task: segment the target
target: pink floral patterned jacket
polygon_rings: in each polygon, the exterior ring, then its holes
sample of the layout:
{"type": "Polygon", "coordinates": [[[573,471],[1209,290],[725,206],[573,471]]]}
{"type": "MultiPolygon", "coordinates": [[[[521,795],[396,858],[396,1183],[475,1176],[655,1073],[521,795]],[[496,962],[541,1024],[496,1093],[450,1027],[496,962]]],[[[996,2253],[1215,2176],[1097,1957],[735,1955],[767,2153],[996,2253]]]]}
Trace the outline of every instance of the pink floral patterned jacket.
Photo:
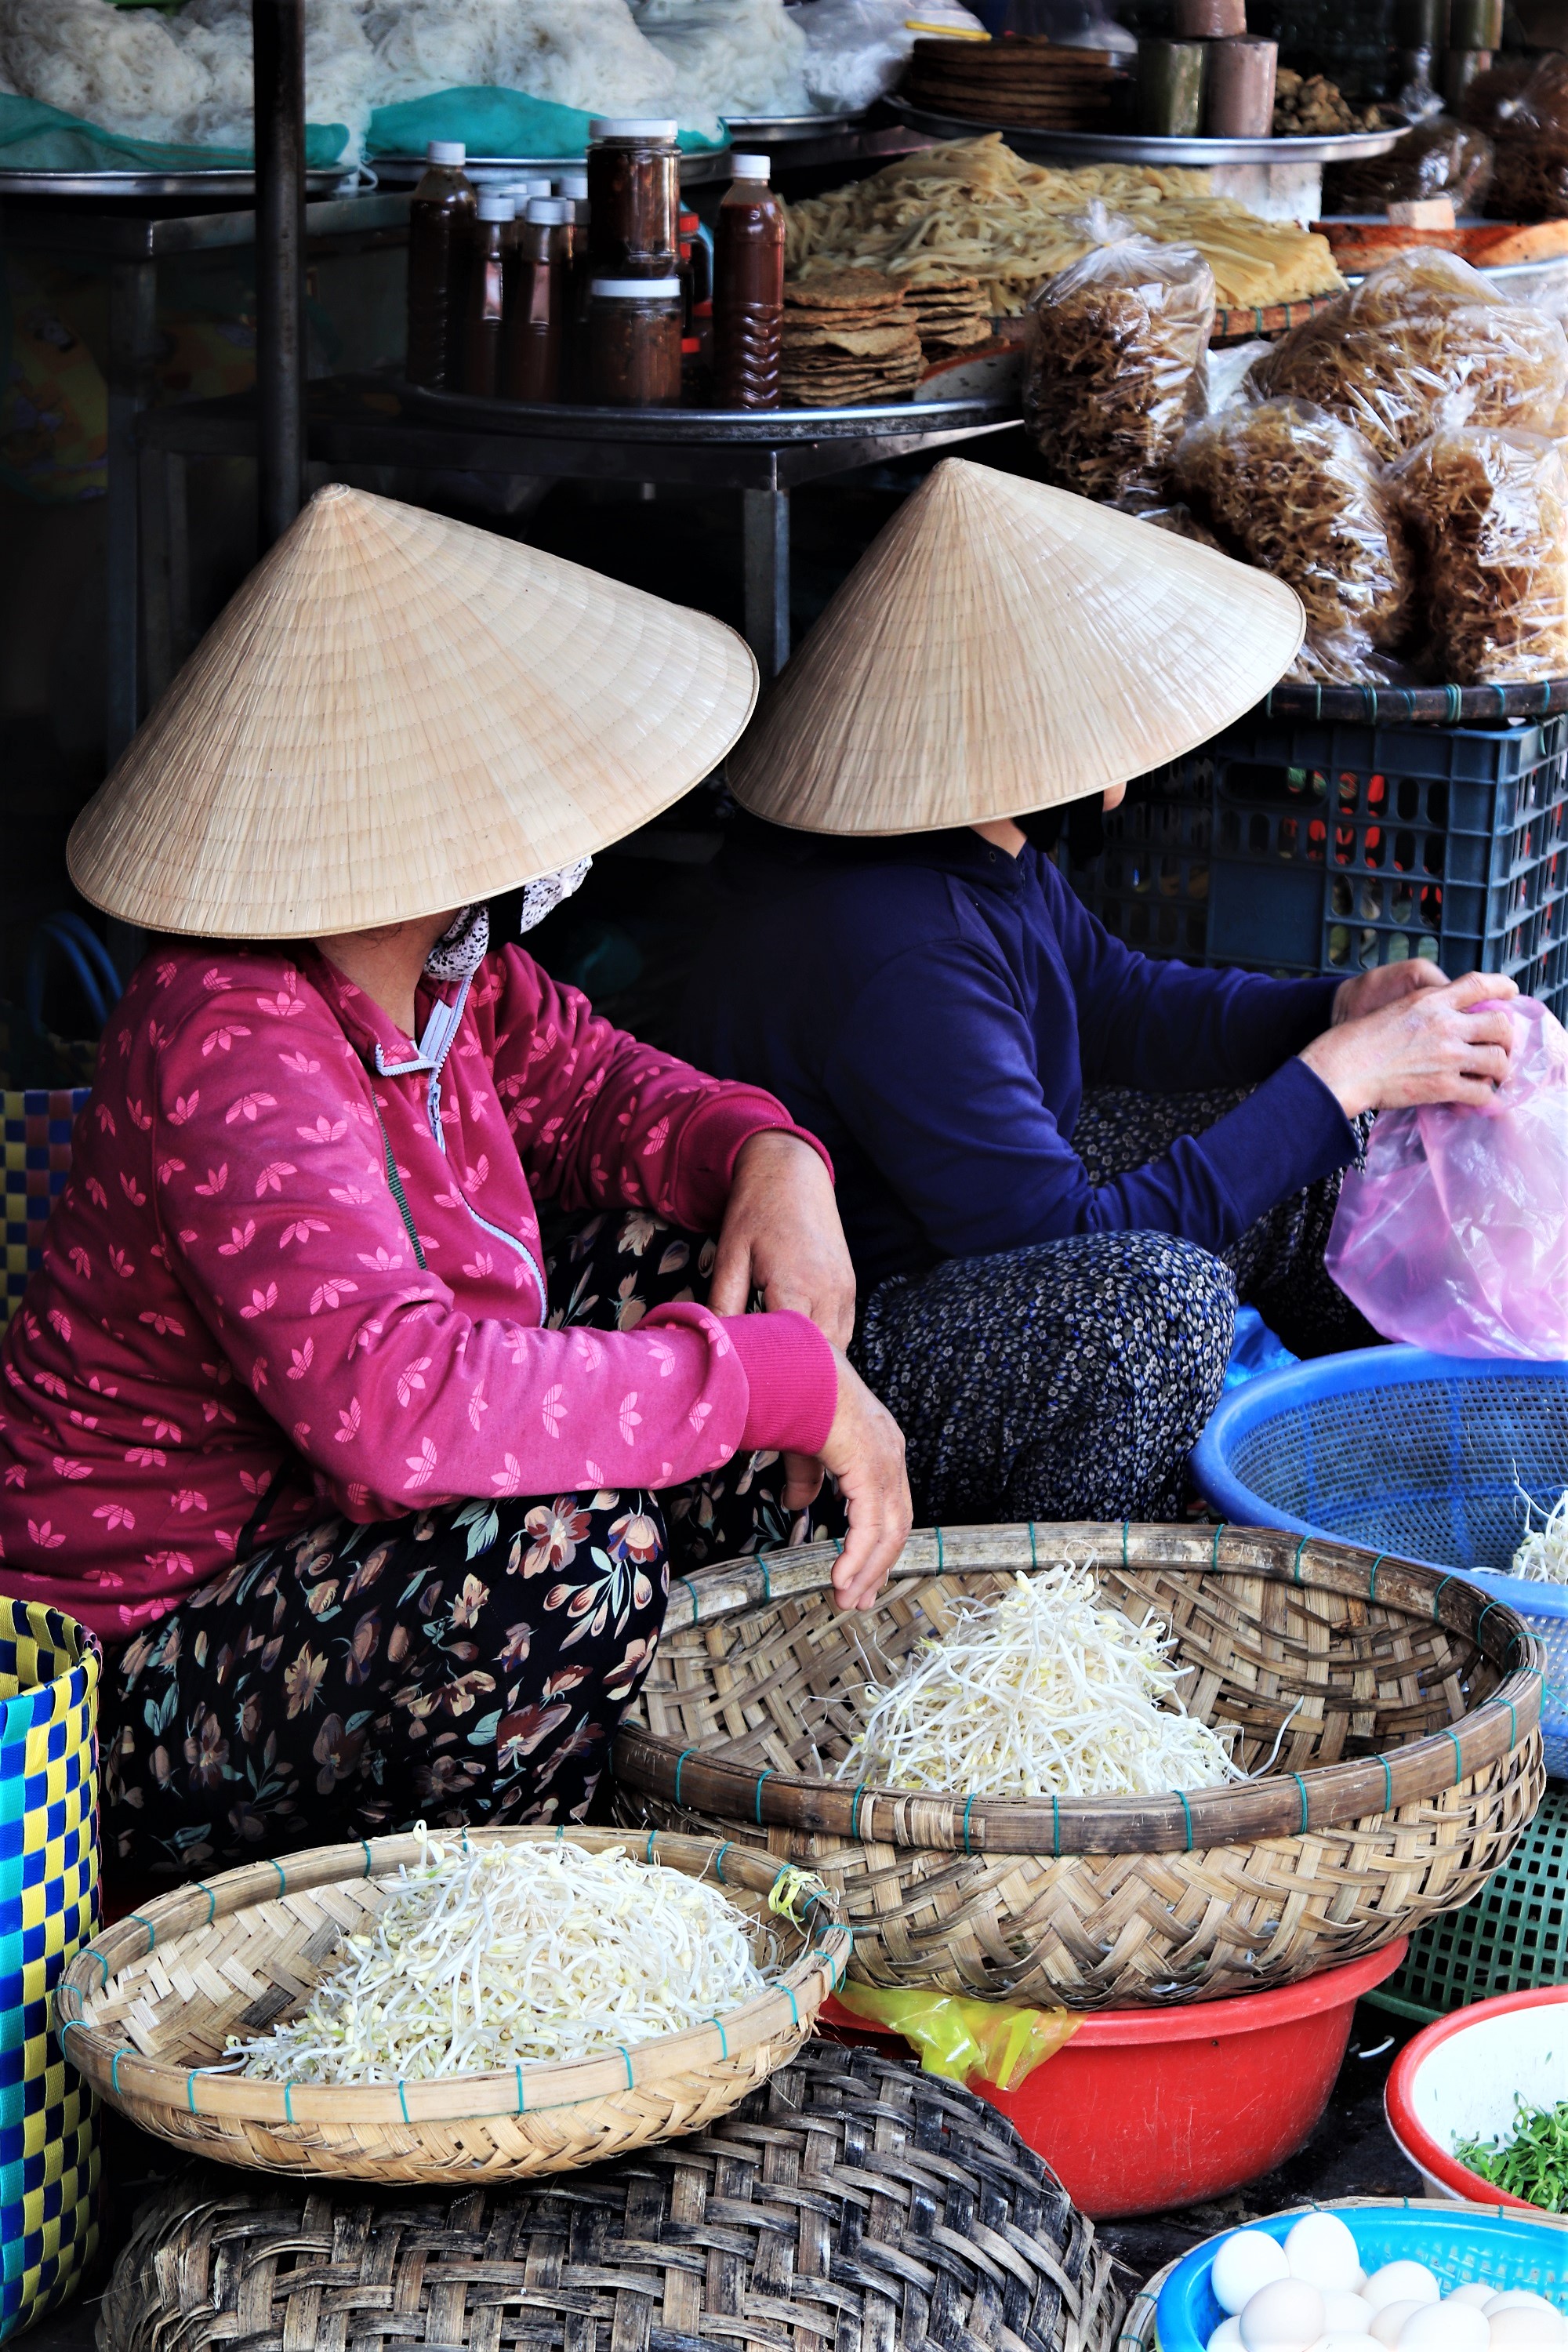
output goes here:
{"type": "Polygon", "coordinates": [[[692,1303],[656,1310],[635,1330],[548,1329],[535,1192],[574,1211],[630,1205],[689,1229],[717,1230],[741,1146],[759,1130],[793,1128],[785,1108],[761,1089],[713,1081],[618,1032],[515,946],[487,956],[468,990],[421,988],[419,1049],[320,954],[163,941],[136,973],[105,1036],[98,1083],[75,1131],[72,1175],[49,1220],[43,1259],[0,1355],[0,1582],[122,1640],[254,1544],[340,1511],[365,1522],[465,1497],[669,1486],[718,1465],[744,1445],[821,1446],[832,1418],[837,1378],[826,1340],[797,1315],[721,1318],[692,1303]]]}

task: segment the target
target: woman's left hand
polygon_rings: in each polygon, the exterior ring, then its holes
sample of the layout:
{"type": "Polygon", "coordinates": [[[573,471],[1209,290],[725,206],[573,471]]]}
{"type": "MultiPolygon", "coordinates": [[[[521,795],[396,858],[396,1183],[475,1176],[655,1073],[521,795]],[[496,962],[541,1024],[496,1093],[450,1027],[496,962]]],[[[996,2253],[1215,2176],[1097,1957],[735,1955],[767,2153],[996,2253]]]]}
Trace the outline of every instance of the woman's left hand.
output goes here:
{"type": "Polygon", "coordinates": [[[828,1171],[818,1153],[798,1139],[775,1130],[751,1136],[736,1158],[733,1183],[721,1228],[707,1304],[718,1315],[746,1313],[753,1292],[761,1291],[767,1309],[805,1313],[840,1349],[847,1346],[854,1325],[856,1282],[828,1171]]]}
{"type": "Polygon", "coordinates": [[[1447,976],[1436,962],[1425,958],[1410,958],[1370,969],[1342,983],[1334,996],[1331,1021],[1333,1026],[1373,1014],[1420,990],[1448,985],[1447,976]]]}

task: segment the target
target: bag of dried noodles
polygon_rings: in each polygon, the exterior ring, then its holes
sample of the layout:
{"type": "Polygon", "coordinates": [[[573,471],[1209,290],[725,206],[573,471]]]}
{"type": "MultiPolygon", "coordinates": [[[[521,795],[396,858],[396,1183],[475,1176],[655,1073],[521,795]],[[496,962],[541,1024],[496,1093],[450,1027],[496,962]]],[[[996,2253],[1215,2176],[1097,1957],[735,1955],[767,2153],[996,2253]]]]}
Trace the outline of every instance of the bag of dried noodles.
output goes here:
{"type": "Polygon", "coordinates": [[[1426,552],[1432,620],[1446,678],[1458,684],[1527,682],[1568,674],[1568,476],[1559,445],[1541,436],[1503,430],[1440,429],[1412,452],[1392,474],[1397,495],[1419,533],[1426,552]]]}
{"type": "Polygon", "coordinates": [[[1135,508],[1164,502],[1171,453],[1184,430],[1206,406],[1206,352],[1215,308],[1215,278],[1207,262],[1194,250],[1131,236],[1094,248],[1046,283],[1033,300],[1024,386],[1024,419],[1051,482],[1103,502],[1135,508]]]}
{"type": "Polygon", "coordinates": [[[1458,211],[1473,210],[1486,194],[1492,169],[1492,145],[1483,131],[1462,124],[1441,113],[1408,130],[1386,156],[1329,167],[1324,179],[1323,200],[1325,213],[1379,213],[1389,202],[1416,200],[1447,194],[1458,211]]]}
{"type": "Polygon", "coordinates": [[[1560,323],[1532,308],[1510,303],[1458,256],[1433,249],[1406,254],[1369,274],[1362,284],[1287,334],[1251,370],[1247,389],[1258,398],[1285,397],[1311,402],[1355,426],[1382,463],[1397,459],[1438,426],[1469,425],[1551,433],[1568,394],[1568,341],[1560,323]]]}
{"type": "Polygon", "coordinates": [[[1215,527],[1226,548],[1293,586],[1304,604],[1313,677],[1363,683],[1377,673],[1371,654],[1399,648],[1411,633],[1414,556],[1405,520],[1361,435],[1328,412],[1303,402],[1277,400],[1228,409],[1193,426],[1177,447],[1174,468],[1182,489],[1215,527]]]}

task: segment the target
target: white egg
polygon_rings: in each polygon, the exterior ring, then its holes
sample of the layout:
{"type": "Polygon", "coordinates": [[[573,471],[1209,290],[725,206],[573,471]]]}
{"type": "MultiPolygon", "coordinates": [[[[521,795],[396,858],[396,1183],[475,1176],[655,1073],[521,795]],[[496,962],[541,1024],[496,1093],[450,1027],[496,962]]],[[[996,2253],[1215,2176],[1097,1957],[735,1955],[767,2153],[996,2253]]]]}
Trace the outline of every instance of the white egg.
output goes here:
{"type": "Polygon", "coordinates": [[[1555,2312],[1556,2308],[1548,2299],[1534,2291],[1517,2289],[1494,2292],[1483,2306],[1489,2317],[1494,2317],[1501,2312],[1516,2308],[1539,2308],[1555,2312]]]}
{"type": "Polygon", "coordinates": [[[1210,2272],[1211,2287],[1224,2313],[1238,2315],[1251,2297],[1264,2286],[1289,2276],[1289,2268],[1282,2244],[1260,2230],[1242,2230],[1225,2239],[1215,2252],[1210,2272]]]}
{"type": "Polygon", "coordinates": [[[1318,2290],[1300,2279],[1284,2278],[1264,2286],[1249,2299],[1238,2316],[1244,2352],[1302,2352],[1325,2332],[1323,2299],[1318,2290]]]}
{"type": "Polygon", "coordinates": [[[1498,2313],[1479,2315],[1488,2326],[1489,2345],[1500,2352],[1551,2352],[1551,2347],[1563,2347],[1567,2331],[1560,2315],[1547,2305],[1517,2305],[1498,2313]]]}
{"type": "Polygon", "coordinates": [[[1352,2291],[1360,2294],[1366,2283],[1368,2274],[1363,2268],[1360,2268],[1352,2284],[1352,2291]]]}
{"type": "Polygon", "coordinates": [[[1448,2303],[1461,2305],[1470,2304],[1484,2310],[1494,2298],[1496,2291],[1484,2282],[1474,2282],[1456,2289],[1446,2299],[1448,2303]]]}
{"type": "Polygon", "coordinates": [[[1373,2317],[1370,2331],[1374,2338],[1390,2350],[1398,2344],[1405,2324],[1416,2311],[1428,2306],[1425,2304],[1407,2299],[1384,2305],[1373,2317]]]}
{"type": "Polygon", "coordinates": [[[1406,2320],[1398,2338],[1398,2352],[1489,2352],[1490,2324],[1484,2313],[1472,2305],[1457,2305],[1449,2299],[1420,2305],[1406,2320]]]}
{"type": "Polygon", "coordinates": [[[1331,2330],[1322,2340],[1325,2352],[1386,2352],[1379,2340],[1364,2331],[1360,2332],[1331,2330]]]}
{"type": "Polygon", "coordinates": [[[1361,2269],[1355,2241],[1345,2222],[1328,2211],[1304,2215],[1290,2230],[1283,2243],[1290,2274],[1323,2290],[1350,2291],[1361,2269]]]}
{"type": "Polygon", "coordinates": [[[1435,2274],[1426,2265],[1409,2260],[1399,2260],[1384,2264],[1371,2275],[1361,2292],[1375,2314],[1388,2305],[1402,2301],[1436,2303],[1442,2293],[1435,2274]]]}
{"type": "Polygon", "coordinates": [[[1370,2308],[1360,2296],[1347,2289],[1322,2289],[1328,2333],[1334,2336],[1363,2335],[1368,2333],[1373,2315],[1370,2308]]]}
{"type": "Polygon", "coordinates": [[[1207,2341],[1205,2352],[1244,2352],[1237,2320],[1234,2315],[1227,2315],[1219,2324],[1207,2341]]]}

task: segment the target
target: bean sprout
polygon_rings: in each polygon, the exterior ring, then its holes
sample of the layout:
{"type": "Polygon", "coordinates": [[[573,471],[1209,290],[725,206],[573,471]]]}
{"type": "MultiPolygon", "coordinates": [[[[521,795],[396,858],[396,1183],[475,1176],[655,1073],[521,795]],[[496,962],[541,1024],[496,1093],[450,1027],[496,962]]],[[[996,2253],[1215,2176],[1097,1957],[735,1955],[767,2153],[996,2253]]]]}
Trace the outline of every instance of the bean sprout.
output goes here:
{"type": "Polygon", "coordinates": [[[427,1838],[418,1824],[426,1859],[400,1875],[395,1892],[363,1930],[349,1937],[340,1964],[319,1981],[302,2012],[248,2042],[232,2036],[227,2048],[247,2075],[272,2081],[375,2084],[509,2068],[521,2062],[582,2059],[702,2022],[765,1990],[742,1914],[720,1889],[668,1867],[645,1865],[621,1852],[593,1853],[568,1842],[525,1845],[487,1844],[461,1853],[427,1838]]]}
{"type": "Polygon", "coordinates": [[[1568,1489],[1549,1509],[1534,1502],[1516,1478],[1516,1487],[1525,1506],[1525,1534],[1514,1555],[1509,1570],[1513,1576],[1532,1580],[1568,1585],[1568,1489]],[[1532,1524],[1536,1517],[1542,1520],[1539,1528],[1532,1524]]]}

